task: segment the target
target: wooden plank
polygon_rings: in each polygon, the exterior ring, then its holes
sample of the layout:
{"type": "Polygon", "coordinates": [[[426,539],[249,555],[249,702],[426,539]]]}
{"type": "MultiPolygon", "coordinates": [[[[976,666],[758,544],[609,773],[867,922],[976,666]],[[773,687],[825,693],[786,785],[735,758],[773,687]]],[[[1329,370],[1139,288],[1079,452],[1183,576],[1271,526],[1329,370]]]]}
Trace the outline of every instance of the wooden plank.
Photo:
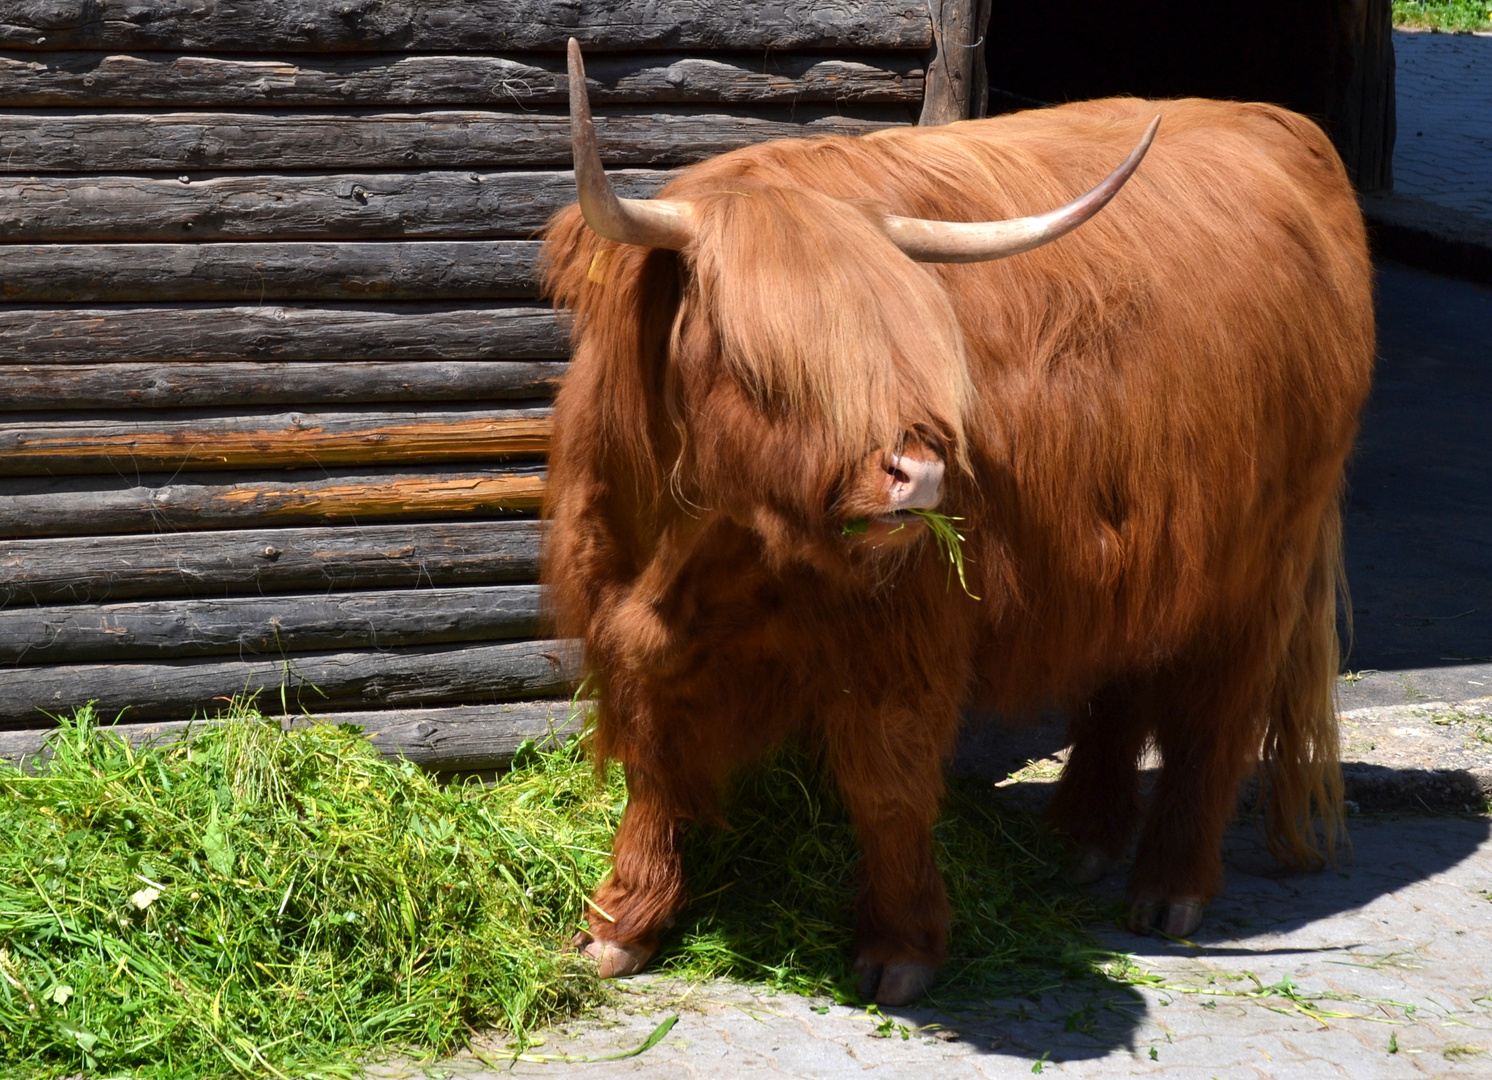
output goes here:
{"type": "Polygon", "coordinates": [[[500,472],[435,468],[419,474],[370,474],[348,470],[311,470],[249,474],[200,474],[190,483],[177,482],[176,476],[16,478],[0,480],[0,537],[71,536],[217,529],[249,526],[354,523],[477,515],[498,516],[537,511],[543,496],[541,466],[507,466],[500,472]]]}
{"type": "MultiPolygon", "coordinates": [[[[423,238],[529,238],[556,210],[575,201],[574,177],[570,171],[477,173],[464,171],[315,175],[283,174],[172,179],[131,176],[87,177],[31,177],[21,180],[0,180],[0,241],[18,243],[185,240],[189,241],[423,238]]],[[[615,170],[607,175],[621,197],[649,198],[671,178],[669,173],[653,170],[615,170]]]]}
{"type": "Polygon", "coordinates": [[[23,363],[93,363],[109,361],[254,359],[305,360],[356,358],[360,360],[517,359],[564,359],[568,354],[565,337],[551,308],[536,306],[489,307],[481,306],[290,307],[263,305],[69,308],[41,309],[0,307],[0,365],[23,363]]]}
{"type": "MultiPolygon", "coordinates": [[[[317,716],[274,717],[267,720],[289,730],[319,723],[350,724],[358,727],[387,758],[407,760],[433,771],[476,771],[506,767],[522,743],[532,740],[542,746],[565,741],[579,733],[588,710],[563,699],[520,702],[493,705],[336,712],[322,712],[317,716]]],[[[164,721],[155,723],[121,724],[96,728],[98,736],[124,738],[134,746],[168,744],[215,721],[164,721]]],[[[48,727],[0,732],[0,759],[22,767],[37,766],[48,758],[46,742],[56,729],[48,727]]]]}
{"type": "Polygon", "coordinates": [[[434,402],[548,398],[552,396],[569,364],[562,361],[439,361],[434,362],[350,361],[269,363],[207,362],[10,365],[4,368],[5,395],[0,398],[0,412],[209,406],[219,408],[248,408],[281,405],[308,407],[325,404],[434,402]]]}
{"type": "Polygon", "coordinates": [[[363,589],[405,589],[534,581],[539,569],[539,523],[535,521],[481,521],[270,529],[8,540],[0,549],[0,607],[116,601],[131,599],[363,589]]]}
{"type": "Polygon", "coordinates": [[[298,652],[433,645],[533,637],[539,632],[540,595],[538,585],[507,585],[260,597],[156,599],[122,603],[23,607],[0,610],[0,664],[29,665],[175,659],[192,656],[282,657],[298,652]]]}
{"type": "Polygon", "coordinates": [[[77,416],[73,414],[30,414],[0,423],[0,476],[53,476],[127,472],[353,465],[364,467],[505,460],[542,455],[548,450],[551,426],[548,408],[496,408],[489,404],[437,411],[411,404],[399,409],[374,411],[352,407],[312,412],[224,414],[197,410],[77,416]]]}
{"type": "MultiPolygon", "coordinates": [[[[0,53],[0,108],[255,108],[306,109],[393,106],[539,107],[568,104],[564,57],[557,55],[523,57],[399,55],[261,58],[170,54],[0,53]]],[[[832,56],[773,53],[694,56],[677,53],[587,57],[587,82],[593,104],[728,103],[740,105],[792,105],[817,102],[920,103],[923,92],[923,58],[914,52],[832,56]]]]}
{"type": "Polygon", "coordinates": [[[99,716],[132,722],[214,715],[228,699],[258,695],[259,708],[281,711],[427,706],[445,704],[493,704],[517,699],[567,696],[575,682],[574,646],[562,641],[541,640],[512,643],[382,651],[373,650],[302,654],[270,660],[185,659],[176,661],[13,667],[0,682],[0,723],[15,727],[35,727],[49,713],[56,716],[94,700],[99,716]]]}
{"type": "MultiPolygon", "coordinates": [[[[0,174],[227,171],[232,172],[314,168],[326,171],[403,167],[413,169],[471,169],[560,168],[572,161],[568,114],[433,111],[372,115],[228,113],[10,113],[0,117],[0,174]]],[[[678,106],[670,113],[597,112],[596,123],[603,161],[612,166],[672,167],[771,139],[825,135],[858,135],[909,122],[912,116],[905,107],[862,106],[866,116],[842,115],[835,106],[807,105],[732,114],[707,106],[678,106]]]]}
{"type": "Polygon", "coordinates": [[[721,4],[716,0],[571,0],[491,0],[479,3],[451,0],[209,0],[186,3],[157,0],[0,0],[0,47],[11,49],[165,50],[189,52],[448,52],[559,51],[571,35],[595,52],[671,48],[684,50],[923,49],[931,45],[931,29],[924,7],[901,0],[768,0],[747,5],[721,4]]]}
{"type": "Polygon", "coordinates": [[[316,243],[206,243],[15,245],[5,248],[0,302],[35,304],[126,303],[209,301],[261,303],[267,301],[465,301],[538,297],[535,263],[540,242],[525,240],[473,241],[316,243]]]}

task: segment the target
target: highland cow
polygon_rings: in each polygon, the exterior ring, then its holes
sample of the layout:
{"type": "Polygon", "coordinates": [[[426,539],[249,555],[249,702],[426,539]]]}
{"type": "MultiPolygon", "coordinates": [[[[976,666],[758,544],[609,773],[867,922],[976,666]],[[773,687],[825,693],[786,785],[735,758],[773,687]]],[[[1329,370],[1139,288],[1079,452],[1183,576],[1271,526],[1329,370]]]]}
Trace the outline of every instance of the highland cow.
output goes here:
{"type": "Polygon", "coordinates": [[[946,951],[948,908],[931,847],[946,763],[963,713],[1068,709],[1072,746],[1050,814],[1074,848],[1076,878],[1097,877],[1139,837],[1128,889],[1132,928],[1188,935],[1221,885],[1220,840],[1245,778],[1259,774],[1267,834],[1277,854],[1301,864],[1320,859],[1341,824],[1334,693],[1342,565],[1339,496],[1375,353],[1370,264],[1356,198],[1330,142],[1312,122],[1274,106],[1197,100],[1088,102],[941,127],[761,144],[684,169],[654,200],[618,200],[601,172],[577,49],[571,44],[571,104],[580,202],[551,221],[544,253],[548,293],[573,319],[574,364],[556,401],[544,574],[559,630],[580,639],[597,694],[596,752],[624,764],[630,799],[580,947],[611,977],[640,969],[686,895],[680,836],[688,823],[712,818],[731,774],[789,739],[815,749],[837,782],[864,852],[854,967],[865,995],[902,1004],[927,990],[946,951]],[[937,508],[963,532],[967,588],[960,587],[917,512],[937,508]],[[1152,744],[1164,763],[1148,806],[1137,791],[1140,758],[1152,744]],[[1128,151],[1129,159],[1088,195],[1043,214],[1091,185],[1128,151]]]}

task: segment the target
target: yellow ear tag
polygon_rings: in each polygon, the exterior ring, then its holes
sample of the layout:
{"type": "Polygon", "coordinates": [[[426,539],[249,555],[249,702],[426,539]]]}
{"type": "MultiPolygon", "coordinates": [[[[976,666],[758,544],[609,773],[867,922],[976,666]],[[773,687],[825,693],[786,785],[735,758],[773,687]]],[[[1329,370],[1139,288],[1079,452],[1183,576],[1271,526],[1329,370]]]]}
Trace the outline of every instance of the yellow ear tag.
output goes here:
{"type": "Polygon", "coordinates": [[[606,272],[613,249],[605,248],[596,252],[593,256],[588,269],[588,280],[595,284],[604,284],[606,272]]]}

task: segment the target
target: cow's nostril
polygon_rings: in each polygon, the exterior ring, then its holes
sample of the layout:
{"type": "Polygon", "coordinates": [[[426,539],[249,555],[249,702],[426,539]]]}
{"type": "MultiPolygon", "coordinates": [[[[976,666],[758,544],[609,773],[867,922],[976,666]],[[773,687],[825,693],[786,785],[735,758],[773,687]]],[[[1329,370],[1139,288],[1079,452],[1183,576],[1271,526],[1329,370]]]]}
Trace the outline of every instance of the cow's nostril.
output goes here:
{"type": "Polygon", "coordinates": [[[907,484],[912,481],[908,474],[899,468],[893,467],[887,470],[892,477],[894,482],[900,484],[907,484]]]}

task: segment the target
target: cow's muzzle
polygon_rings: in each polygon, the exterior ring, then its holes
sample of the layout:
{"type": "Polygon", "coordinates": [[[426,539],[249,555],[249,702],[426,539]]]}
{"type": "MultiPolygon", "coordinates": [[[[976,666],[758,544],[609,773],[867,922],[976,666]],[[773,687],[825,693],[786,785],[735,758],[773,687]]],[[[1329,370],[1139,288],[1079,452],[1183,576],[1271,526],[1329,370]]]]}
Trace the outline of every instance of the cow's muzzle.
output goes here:
{"type": "Polygon", "coordinates": [[[941,457],[928,449],[920,447],[908,447],[901,453],[892,456],[886,468],[886,484],[887,513],[893,515],[912,509],[934,509],[940,501],[945,464],[941,457]]]}

